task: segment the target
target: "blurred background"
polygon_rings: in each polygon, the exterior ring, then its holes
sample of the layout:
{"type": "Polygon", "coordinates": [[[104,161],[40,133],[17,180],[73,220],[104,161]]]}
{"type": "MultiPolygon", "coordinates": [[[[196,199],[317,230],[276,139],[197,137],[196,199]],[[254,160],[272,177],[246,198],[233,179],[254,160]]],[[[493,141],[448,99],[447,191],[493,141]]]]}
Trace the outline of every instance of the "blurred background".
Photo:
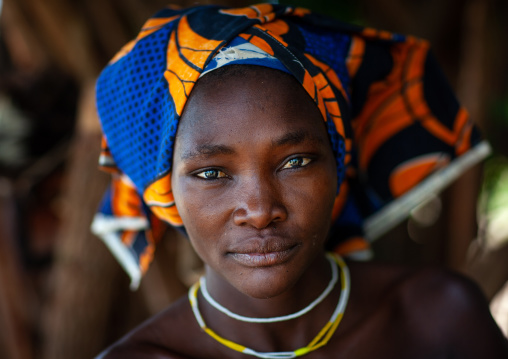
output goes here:
{"type": "MultiPolygon", "coordinates": [[[[109,178],[96,169],[101,137],[94,106],[94,82],[100,71],[121,46],[133,38],[148,17],[168,3],[161,0],[0,0],[0,358],[19,359],[91,358],[126,332],[182,295],[199,274],[200,264],[185,239],[170,230],[159,246],[155,260],[137,292],[128,290],[128,278],[102,243],[89,232],[90,223],[109,178]]],[[[505,0],[299,0],[291,3],[350,22],[425,38],[431,41],[435,53],[460,100],[467,108],[493,146],[494,152],[483,165],[473,168],[438,196],[430,196],[428,201],[412,212],[410,218],[373,244],[376,256],[382,260],[401,263],[441,265],[461,271],[480,285],[491,304],[491,311],[507,335],[508,327],[508,106],[508,49],[506,45],[508,4],[505,0]]],[[[237,6],[251,5],[253,1],[181,1],[173,2],[182,6],[210,3],[237,6]]]]}

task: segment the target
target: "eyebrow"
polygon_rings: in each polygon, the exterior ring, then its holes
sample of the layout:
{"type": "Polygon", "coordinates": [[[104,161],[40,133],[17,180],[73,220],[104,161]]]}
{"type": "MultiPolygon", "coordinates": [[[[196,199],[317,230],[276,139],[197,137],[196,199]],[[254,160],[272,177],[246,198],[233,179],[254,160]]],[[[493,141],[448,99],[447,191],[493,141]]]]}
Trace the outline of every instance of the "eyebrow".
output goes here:
{"type": "Polygon", "coordinates": [[[232,148],[224,145],[203,144],[196,147],[186,152],[181,155],[181,159],[184,160],[190,159],[198,157],[211,157],[217,155],[227,155],[236,153],[232,148]]]}
{"type": "MultiPolygon", "coordinates": [[[[215,144],[202,144],[182,154],[180,159],[185,160],[201,157],[207,158],[219,155],[230,155],[236,153],[234,149],[225,145],[215,144]]],[[[295,145],[307,142],[309,142],[318,144],[322,142],[316,137],[305,131],[296,131],[287,133],[272,141],[272,147],[279,147],[289,145],[295,145]]]]}
{"type": "Polygon", "coordinates": [[[318,143],[322,142],[318,138],[305,131],[300,130],[298,131],[290,132],[273,141],[272,142],[272,146],[275,147],[287,145],[295,145],[300,144],[304,142],[318,143]]]}

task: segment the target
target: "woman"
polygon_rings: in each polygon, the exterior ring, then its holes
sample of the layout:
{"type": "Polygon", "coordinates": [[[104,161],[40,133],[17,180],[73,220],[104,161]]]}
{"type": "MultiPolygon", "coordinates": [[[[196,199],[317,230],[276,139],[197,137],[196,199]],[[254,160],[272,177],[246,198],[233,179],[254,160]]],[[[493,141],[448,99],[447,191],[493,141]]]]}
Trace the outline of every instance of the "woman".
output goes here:
{"type": "Polygon", "coordinates": [[[325,247],[344,252],[352,248],[367,253],[360,238],[363,216],[382,210],[396,197],[408,198],[409,190],[447,160],[480,152],[479,138],[462,110],[443,87],[425,42],[363,29],[356,29],[311,15],[307,11],[284,6],[260,5],[244,9],[196,8],[180,11],[164,10],[147,23],[135,42],[127,45],[105,70],[98,82],[98,108],[106,139],[101,162],[116,173],[112,188],[94,225],[131,275],[135,286],[152,257],[154,237],[161,219],[184,230],[205,264],[206,274],[182,299],[138,328],[101,355],[105,358],[241,358],[249,355],[263,358],[320,357],[387,357],[391,358],[478,357],[506,357],[507,346],[476,286],[461,277],[435,270],[416,270],[365,263],[344,262],[338,255],[326,254],[325,247]],[[430,143],[404,145],[398,137],[406,138],[419,129],[418,138],[435,139],[430,143]],[[421,170],[423,157],[433,167],[421,170]],[[454,136],[446,136],[446,128],[452,128],[454,136]]]}

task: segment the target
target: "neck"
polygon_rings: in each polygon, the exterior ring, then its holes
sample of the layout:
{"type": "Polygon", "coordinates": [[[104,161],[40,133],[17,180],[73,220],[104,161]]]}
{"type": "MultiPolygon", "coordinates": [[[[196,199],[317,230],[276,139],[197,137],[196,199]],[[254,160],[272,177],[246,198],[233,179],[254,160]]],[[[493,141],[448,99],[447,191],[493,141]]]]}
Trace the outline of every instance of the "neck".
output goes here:
{"type": "MultiPolygon", "coordinates": [[[[219,275],[211,268],[207,266],[205,276],[209,293],[216,301],[231,311],[242,316],[261,318],[285,316],[300,311],[311,303],[323,292],[330,282],[332,273],[329,263],[324,254],[314,260],[296,283],[289,283],[287,287],[279,293],[275,291],[272,296],[261,298],[256,298],[242,292],[233,286],[227,281],[219,275]]],[[[212,311],[217,311],[216,315],[224,315],[213,308],[212,311]]],[[[207,308],[210,303],[203,303],[207,308]]]]}
{"type": "MultiPolygon", "coordinates": [[[[333,291],[318,305],[309,313],[287,321],[271,323],[247,323],[230,318],[211,306],[200,295],[198,301],[205,321],[208,327],[224,337],[234,342],[253,347],[261,351],[284,351],[296,349],[308,344],[311,339],[329,322],[331,314],[337,310],[341,292],[340,285],[336,285],[333,291]]],[[[237,313],[245,316],[256,317],[282,316],[301,309],[313,301],[324,289],[330,280],[331,272],[329,264],[326,259],[322,262],[318,259],[308,269],[295,286],[279,295],[264,299],[252,298],[238,291],[234,292],[235,298],[224,299],[224,295],[215,294],[224,304],[237,311],[237,313]],[[240,305],[232,306],[233,302],[240,303],[240,305]],[[320,284],[312,286],[312,281],[320,284]],[[306,278],[308,272],[310,280],[306,278]],[[307,293],[314,293],[311,295],[304,295],[307,293]]],[[[214,294],[218,288],[214,285],[214,294]]]]}

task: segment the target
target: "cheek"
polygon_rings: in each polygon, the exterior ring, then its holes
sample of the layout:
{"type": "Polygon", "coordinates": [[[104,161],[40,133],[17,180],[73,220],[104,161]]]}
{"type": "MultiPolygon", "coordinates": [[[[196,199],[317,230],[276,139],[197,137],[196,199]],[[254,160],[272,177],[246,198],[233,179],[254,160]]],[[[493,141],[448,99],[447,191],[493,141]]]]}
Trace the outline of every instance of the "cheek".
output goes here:
{"type": "Polygon", "coordinates": [[[194,184],[192,180],[184,180],[174,181],[173,190],[174,191],[175,203],[187,232],[190,238],[199,241],[206,239],[216,240],[223,230],[220,224],[226,222],[227,212],[225,205],[229,202],[227,198],[227,193],[223,193],[219,190],[214,191],[209,189],[205,190],[194,184]]]}
{"type": "Polygon", "coordinates": [[[336,182],[335,169],[324,168],[318,175],[294,181],[290,186],[286,186],[287,189],[285,197],[289,200],[287,202],[291,204],[290,212],[298,219],[297,221],[300,225],[300,229],[307,232],[313,236],[316,234],[320,236],[325,236],[328,232],[331,221],[331,215],[335,198],[337,185],[336,182]]]}
{"type": "Polygon", "coordinates": [[[187,233],[188,238],[197,254],[201,259],[206,260],[206,256],[208,244],[205,234],[209,232],[210,224],[207,220],[206,215],[203,215],[204,209],[206,209],[208,205],[204,203],[191,191],[184,191],[185,186],[178,186],[174,189],[175,195],[175,203],[187,233]]]}

